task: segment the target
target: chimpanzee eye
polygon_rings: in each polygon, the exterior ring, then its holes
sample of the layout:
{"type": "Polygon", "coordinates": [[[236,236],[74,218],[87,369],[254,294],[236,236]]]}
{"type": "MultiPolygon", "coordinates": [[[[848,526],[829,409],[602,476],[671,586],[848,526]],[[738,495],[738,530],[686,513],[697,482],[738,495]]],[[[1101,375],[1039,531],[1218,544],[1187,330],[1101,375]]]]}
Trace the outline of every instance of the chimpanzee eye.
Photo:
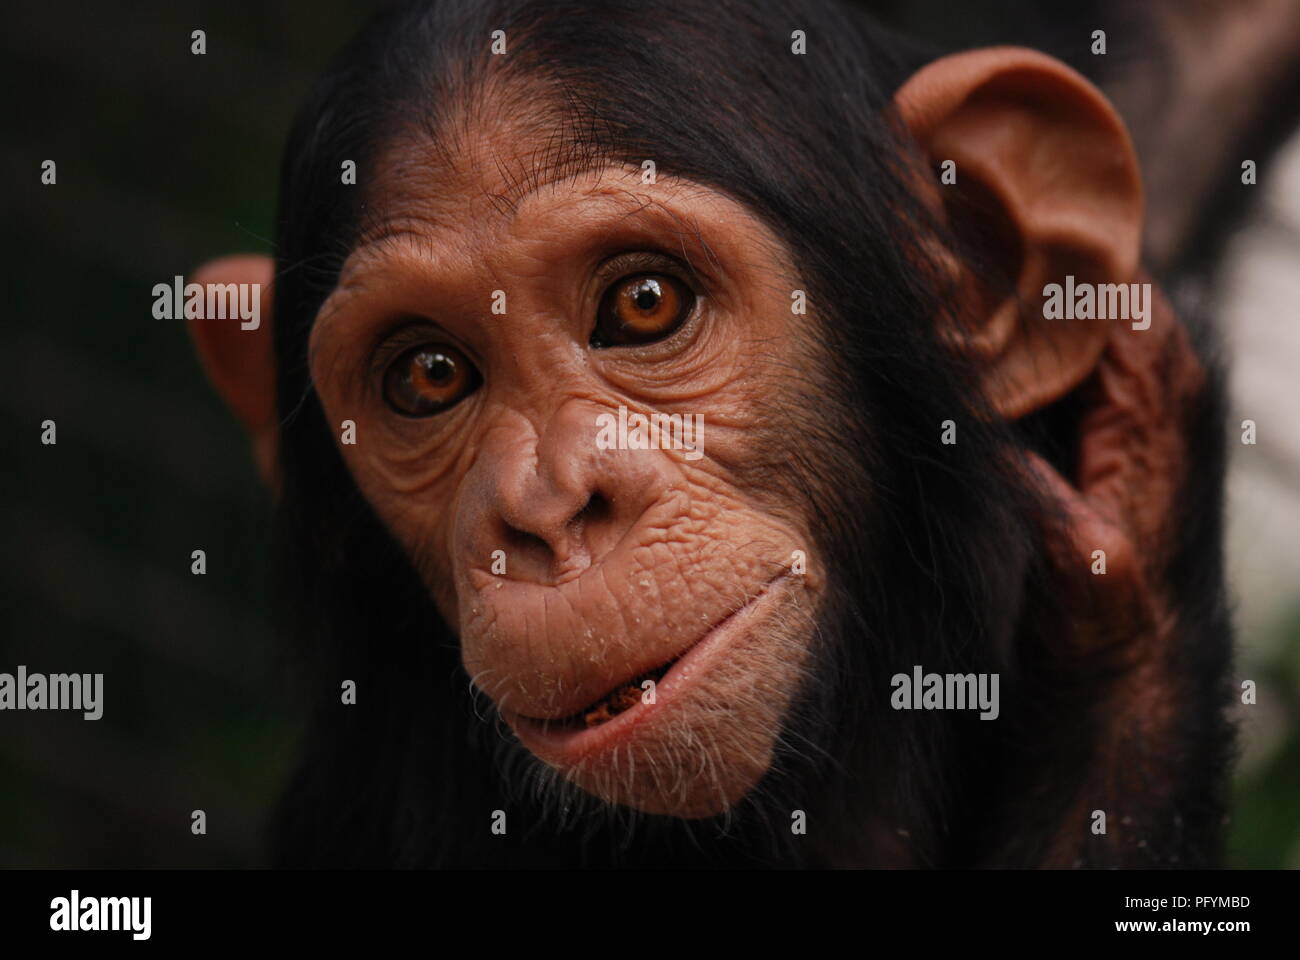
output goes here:
{"type": "Polygon", "coordinates": [[[439,413],[453,406],[476,388],[480,381],[478,373],[470,361],[456,348],[442,344],[429,344],[415,347],[406,351],[390,364],[383,377],[384,400],[397,412],[410,417],[424,417],[439,413]]]}
{"type": "Polygon", "coordinates": [[[662,274],[643,274],[619,279],[605,291],[598,309],[596,326],[590,341],[594,348],[648,343],[665,338],[678,328],[689,317],[697,298],[692,290],[676,278],[662,274]]]}

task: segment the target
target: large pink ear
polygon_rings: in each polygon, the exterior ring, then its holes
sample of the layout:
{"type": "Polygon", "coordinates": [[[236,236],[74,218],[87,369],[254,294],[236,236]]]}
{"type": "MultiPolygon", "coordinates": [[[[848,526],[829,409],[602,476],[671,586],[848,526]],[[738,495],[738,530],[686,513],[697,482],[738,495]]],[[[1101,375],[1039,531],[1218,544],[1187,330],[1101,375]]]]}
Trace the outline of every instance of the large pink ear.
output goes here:
{"type": "Polygon", "coordinates": [[[244,330],[240,322],[227,319],[188,319],[187,323],[197,354],[209,380],[249,433],[259,473],[270,488],[276,488],[278,474],[276,462],[277,426],[272,311],[273,260],[267,256],[237,255],[208,262],[196,270],[186,282],[202,284],[257,284],[260,289],[260,313],[258,326],[244,330]]]}
{"type": "Polygon", "coordinates": [[[969,323],[952,335],[957,343],[980,363],[987,398],[998,413],[1012,419],[1046,406],[1078,385],[1094,370],[1107,340],[1109,324],[1098,320],[1054,320],[1025,323],[1025,312],[1042,311],[1046,284],[1063,284],[1068,274],[1078,283],[1132,283],[1138,267],[1144,200],[1134,151],[1124,125],[1105,97],[1083,77],[1046,54],[1003,46],[942,57],[919,70],[897,93],[894,106],[934,170],[953,160],[956,184],[940,185],[933,177],[928,192],[951,227],[959,231],[974,226],[1006,238],[1004,257],[1013,262],[1017,296],[994,295],[967,271],[957,277],[959,305],[969,323]],[[979,216],[979,224],[953,223],[957,218],[979,216]]]}

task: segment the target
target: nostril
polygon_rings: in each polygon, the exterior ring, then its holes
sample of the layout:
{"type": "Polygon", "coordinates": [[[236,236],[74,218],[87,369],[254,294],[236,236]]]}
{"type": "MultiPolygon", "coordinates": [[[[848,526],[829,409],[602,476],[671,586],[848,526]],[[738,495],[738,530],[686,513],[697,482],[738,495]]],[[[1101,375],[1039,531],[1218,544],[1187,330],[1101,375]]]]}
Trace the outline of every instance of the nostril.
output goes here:
{"type": "Polygon", "coordinates": [[[582,508],[570,516],[562,527],[556,527],[539,517],[535,531],[507,522],[503,522],[504,546],[514,578],[544,582],[557,582],[577,574],[589,567],[592,559],[590,546],[587,540],[591,533],[604,527],[614,511],[612,502],[599,492],[590,496],[582,508]]]}
{"type": "Polygon", "coordinates": [[[551,547],[544,538],[512,526],[507,525],[509,540],[509,548],[517,553],[534,557],[544,563],[548,563],[552,555],[551,547]]]}
{"type": "Polygon", "coordinates": [[[600,492],[594,492],[584,506],[570,521],[569,526],[573,528],[580,528],[587,524],[599,523],[608,517],[612,509],[610,502],[600,492]]]}

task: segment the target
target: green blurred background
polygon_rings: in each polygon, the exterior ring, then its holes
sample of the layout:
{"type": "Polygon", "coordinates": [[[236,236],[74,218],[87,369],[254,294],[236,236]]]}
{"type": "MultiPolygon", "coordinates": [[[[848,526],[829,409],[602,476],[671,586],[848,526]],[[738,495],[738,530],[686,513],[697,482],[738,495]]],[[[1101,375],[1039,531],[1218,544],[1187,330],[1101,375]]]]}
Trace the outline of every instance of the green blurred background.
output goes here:
{"type": "MultiPolygon", "coordinates": [[[[205,383],[180,322],[153,320],[151,288],[219,253],[270,252],[279,152],[293,112],[314,74],[376,4],[354,0],[311,0],[240,4],[183,0],[126,4],[8,4],[0,43],[9,80],[3,148],[7,317],[0,334],[9,366],[1,396],[0,525],[4,531],[0,670],[103,672],[105,718],[92,724],[71,713],[0,714],[0,866],[241,866],[261,863],[261,824],[292,759],[299,713],[270,629],[268,607],[269,499],[257,482],[244,437],[205,383]],[[209,834],[192,837],[189,812],[206,810],[209,834]],[[207,576],[190,575],[191,550],[207,551],[207,576]],[[57,446],[39,444],[40,422],[57,421],[57,446]],[[207,55],[190,55],[190,31],[206,30],[207,55]],[[57,186],[40,185],[40,163],[58,162],[57,186]]],[[[1284,553],[1282,585],[1236,584],[1243,606],[1239,675],[1259,682],[1259,705],[1242,710],[1244,755],[1237,780],[1230,863],[1242,866],[1300,866],[1300,599],[1284,553]]],[[[1078,63],[1087,56],[1088,31],[1024,4],[903,2],[865,4],[910,31],[959,45],[1036,37],[1078,63]]],[[[1298,445],[1268,449],[1262,439],[1287,530],[1300,518],[1298,445]]],[[[1196,278],[1209,298],[1224,297],[1229,255],[1218,251],[1196,278]]],[[[1252,527],[1241,550],[1249,556],[1258,530],[1252,527]]]]}

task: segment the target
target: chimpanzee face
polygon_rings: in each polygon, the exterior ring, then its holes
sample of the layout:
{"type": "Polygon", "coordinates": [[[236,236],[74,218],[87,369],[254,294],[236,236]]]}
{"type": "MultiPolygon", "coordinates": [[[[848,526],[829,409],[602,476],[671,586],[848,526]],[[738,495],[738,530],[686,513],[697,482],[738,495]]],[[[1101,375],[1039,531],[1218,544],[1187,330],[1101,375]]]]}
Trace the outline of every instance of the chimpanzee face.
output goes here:
{"type": "Polygon", "coordinates": [[[336,289],[321,309],[311,339],[311,371],[329,422],[355,421],[357,442],[339,445],[358,486],[417,568],[461,644],[464,666],[529,751],[593,795],[649,812],[697,818],[721,812],[742,797],[764,773],[810,646],[820,576],[807,560],[809,517],[801,502],[775,496],[766,480],[773,460],[771,411],[800,404],[814,347],[791,297],[798,285],[784,245],[742,205],[716,191],[667,175],[648,183],[641,170],[607,167],[518,185],[500,172],[533,164],[537,146],[489,133],[467,143],[454,169],[421,160],[419,143],[404,144],[376,191],[384,203],[343,267],[336,289]]]}

